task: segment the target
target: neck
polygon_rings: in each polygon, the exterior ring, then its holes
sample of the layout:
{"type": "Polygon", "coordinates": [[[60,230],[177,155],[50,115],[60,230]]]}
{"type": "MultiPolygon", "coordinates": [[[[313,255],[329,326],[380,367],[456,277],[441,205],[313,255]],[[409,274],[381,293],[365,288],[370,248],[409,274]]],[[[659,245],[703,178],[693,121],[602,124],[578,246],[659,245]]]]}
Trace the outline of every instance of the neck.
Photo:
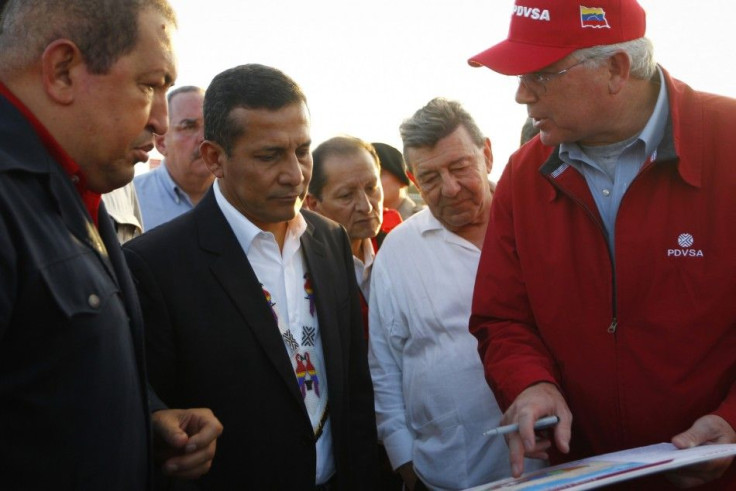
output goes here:
{"type": "Polygon", "coordinates": [[[179,175],[166,165],[166,169],[172,179],[179,188],[188,195],[193,205],[196,205],[204,196],[214,181],[214,175],[210,175],[203,178],[201,176],[193,175],[179,175]]]}
{"type": "Polygon", "coordinates": [[[355,239],[351,241],[351,249],[354,257],[355,257],[362,261],[364,260],[363,255],[363,243],[364,239],[355,239]]]}

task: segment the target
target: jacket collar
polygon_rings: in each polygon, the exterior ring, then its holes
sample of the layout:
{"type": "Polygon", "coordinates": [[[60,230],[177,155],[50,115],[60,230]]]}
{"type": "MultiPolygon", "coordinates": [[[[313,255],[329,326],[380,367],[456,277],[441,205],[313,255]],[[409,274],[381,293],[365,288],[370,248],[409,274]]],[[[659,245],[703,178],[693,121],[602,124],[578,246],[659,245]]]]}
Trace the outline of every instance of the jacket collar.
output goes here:
{"type": "MultiPolygon", "coordinates": [[[[700,187],[702,182],[702,166],[703,138],[702,133],[703,115],[693,96],[694,92],[689,86],[671,77],[667,71],[662,69],[669,96],[670,111],[662,140],[657,147],[656,156],[653,165],[673,164],[678,166],[678,172],[683,181],[695,187],[700,187]]],[[[555,179],[567,170],[569,166],[560,159],[559,154],[560,149],[558,145],[539,169],[541,174],[555,179]]]]}

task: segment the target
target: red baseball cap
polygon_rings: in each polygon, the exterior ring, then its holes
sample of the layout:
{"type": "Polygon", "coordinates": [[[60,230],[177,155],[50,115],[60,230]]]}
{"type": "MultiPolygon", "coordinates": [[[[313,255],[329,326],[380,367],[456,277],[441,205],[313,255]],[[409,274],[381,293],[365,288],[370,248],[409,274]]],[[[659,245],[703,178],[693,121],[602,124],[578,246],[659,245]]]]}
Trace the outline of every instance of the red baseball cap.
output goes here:
{"type": "Polygon", "coordinates": [[[562,59],[578,49],[601,45],[609,45],[639,39],[645,35],[646,25],[645,11],[635,0],[584,0],[580,1],[562,0],[515,0],[507,39],[467,60],[473,66],[485,66],[497,72],[508,75],[518,75],[538,71],[562,59]]]}

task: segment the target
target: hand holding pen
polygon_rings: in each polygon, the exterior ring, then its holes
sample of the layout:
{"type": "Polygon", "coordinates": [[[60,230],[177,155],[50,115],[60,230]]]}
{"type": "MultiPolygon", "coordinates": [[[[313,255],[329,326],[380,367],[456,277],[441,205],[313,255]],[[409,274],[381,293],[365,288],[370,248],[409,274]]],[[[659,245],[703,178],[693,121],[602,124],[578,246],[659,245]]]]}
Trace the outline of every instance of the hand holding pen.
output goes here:
{"type": "MultiPolygon", "coordinates": [[[[483,436],[492,436],[503,435],[519,431],[519,424],[514,423],[508,425],[500,426],[496,428],[488,430],[483,433],[483,436]]],[[[534,425],[534,430],[536,431],[549,428],[555,426],[560,420],[558,416],[547,416],[536,421],[534,425]]]]}
{"type": "Polygon", "coordinates": [[[543,382],[531,386],[520,393],[505,413],[501,422],[512,428],[500,430],[496,433],[504,434],[509,450],[512,474],[515,478],[522,475],[524,468],[524,458],[548,459],[547,451],[554,444],[561,453],[568,453],[571,431],[572,416],[568,406],[557,386],[551,383],[543,382]],[[545,433],[535,434],[535,423],[553,428],[549,437],[545,433]],[[550,415],[559,421],[555,424],[551,423],[552,420],[538,421],[550,415]]]}

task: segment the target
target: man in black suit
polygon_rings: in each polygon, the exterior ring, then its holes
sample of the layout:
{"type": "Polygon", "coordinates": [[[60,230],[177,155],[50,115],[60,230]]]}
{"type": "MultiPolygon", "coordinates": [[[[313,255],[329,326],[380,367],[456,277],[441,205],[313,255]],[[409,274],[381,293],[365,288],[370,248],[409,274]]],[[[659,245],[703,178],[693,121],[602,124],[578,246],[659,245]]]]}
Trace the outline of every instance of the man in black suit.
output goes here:
{"type": "Polygon", "coordinates": [[[207,90],[204,103],[205,139],[200,150],[216,180],[212,188],[194,210],[126,244],[125,253],[138,285],[146,323],[148,365],[152,383],[167,404],[207,404],[228,429],[218,443],[218,453],[210,473],[199,482],[204,489],[374,489],[376,434],[371,383],[365,355],[357,287],[348,236],[339,225],[301,208],[311,179],[310,120],[305,96],[297,84],[279,70],[260,65],[243,65],[217,75],[207,90]]]}
{"type": "Polygon", "coordinates": [[[139,491],[151,484],[152,427],[158,450],[165,450],[167,471],[183,476],[197,476],[208,469],[221,426],[208,410],[167,410],[147,387],[143,349],[143,326],[135,289],[100,195],[132,181],[135,162],[146,159],[154,133],[167,132],[165,93],[177,76],[170,38],[177,21],[167,0],[10,0],[3,11],[0,32],[0,463],[0,486],[4,490],[71,489],[139,491]]]}

